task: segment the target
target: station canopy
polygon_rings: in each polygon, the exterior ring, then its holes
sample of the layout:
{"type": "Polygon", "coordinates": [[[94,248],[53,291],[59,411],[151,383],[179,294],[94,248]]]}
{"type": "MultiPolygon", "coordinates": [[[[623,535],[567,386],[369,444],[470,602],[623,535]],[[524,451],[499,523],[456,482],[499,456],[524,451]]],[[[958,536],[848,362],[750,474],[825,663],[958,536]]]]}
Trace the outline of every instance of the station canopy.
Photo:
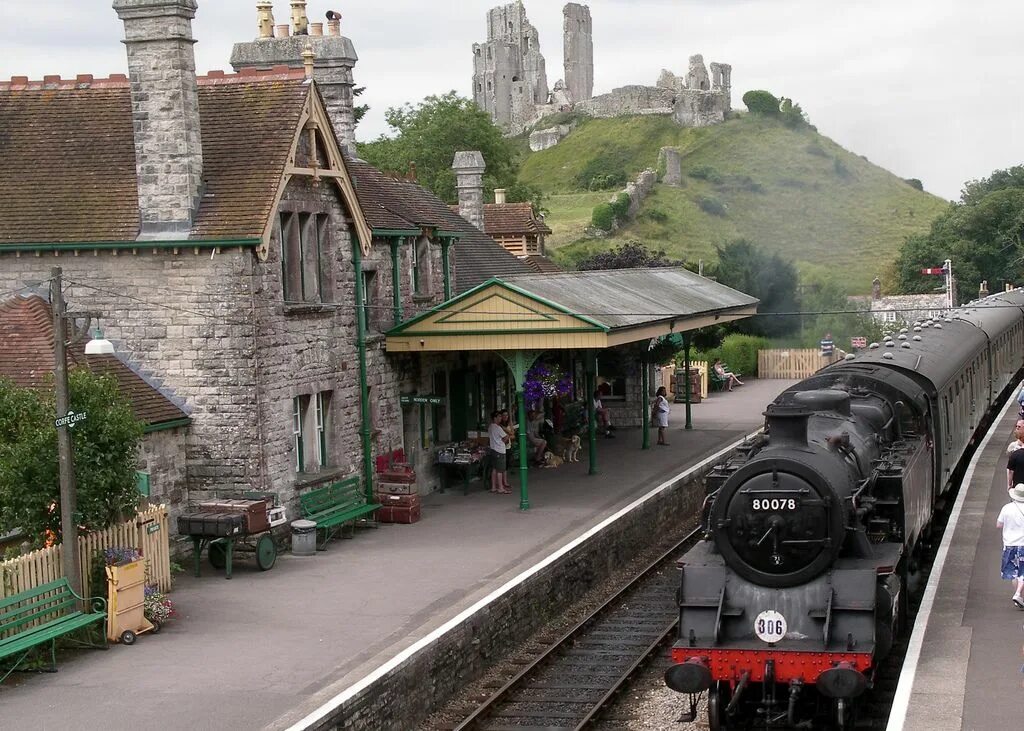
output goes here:
{"type": "Polygon", "coordinates": [[[411,352],[586,349],[602,349],[745,318],[756,314],[758,299],[681,268],[647,268],[522,275],[494,278],[392,329],[387,334],[387,352],[411,352]]]}

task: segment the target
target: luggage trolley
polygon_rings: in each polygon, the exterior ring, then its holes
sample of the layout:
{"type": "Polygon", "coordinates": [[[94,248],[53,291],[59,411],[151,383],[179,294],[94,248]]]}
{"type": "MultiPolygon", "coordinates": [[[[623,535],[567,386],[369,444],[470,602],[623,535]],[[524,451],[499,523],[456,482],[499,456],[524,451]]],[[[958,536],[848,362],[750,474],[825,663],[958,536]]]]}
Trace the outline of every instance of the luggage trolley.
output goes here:
{"type": "Polygon", "coordinates": [[[192,538],[194,549],[194,575],[199,578],[202,550],[207,547],[208,559],[215,569],[225,569],[225,578],[232,578],[233,559],[236,553],[251,553],[255,555],[257,566],[262,571],[269,571],[275,564],[279,548],[272,529],[287,522],[284,508],[274,505],[275,496],[268,495],[258,499],[216,499],[199,503],[189,512],[178,517],[178,532],[192,538]]]}

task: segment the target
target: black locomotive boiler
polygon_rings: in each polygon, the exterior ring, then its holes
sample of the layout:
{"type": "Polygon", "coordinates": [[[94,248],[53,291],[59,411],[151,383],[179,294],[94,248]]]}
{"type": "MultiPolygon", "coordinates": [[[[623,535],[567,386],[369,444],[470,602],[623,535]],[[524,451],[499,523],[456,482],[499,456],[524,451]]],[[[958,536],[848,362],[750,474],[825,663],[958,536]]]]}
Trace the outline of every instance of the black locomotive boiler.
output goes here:
{"type": "Polygon", "coordinates": [[[710,731],[729,728],[805,725],[850,727],[858,697],[872,685],[874,674],[904,623],[906,579],[915,551],[929,531],[936,504],[954,482],[977,432],[985,429],[1021,374],[1024,363],[1024,290],[1014,290],[982,299],[937,319],[917,323],[787,389],[767,408],[765,433],[709,474],[704,539],[680,559],[679,629],[665,683],[676,692],[707,695],[710,731]]]}

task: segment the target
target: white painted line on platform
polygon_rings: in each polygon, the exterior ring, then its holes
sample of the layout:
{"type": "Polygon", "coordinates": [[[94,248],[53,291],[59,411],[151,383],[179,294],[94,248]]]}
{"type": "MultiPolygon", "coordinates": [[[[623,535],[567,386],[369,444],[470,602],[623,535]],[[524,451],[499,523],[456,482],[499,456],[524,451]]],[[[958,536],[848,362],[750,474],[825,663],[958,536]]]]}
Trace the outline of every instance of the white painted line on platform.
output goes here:
{"type": "Polygon", "coordinates": [[[342,691],[315,710],[291,726],[285,731],[303,731],[318,722],[369,686],[437,640],[483,608],[576,548],[607,527],[668,488],[674,483],[718,460],[748,440],[761,433],[759,429],[708,457],[683,472],[677,474],[596,525],[557,551],[523,572],[406,649],[351,686],[342,691]]]}
{"type": "MultiPolygon", "coordinates": [[[[975,452],[963,477],[962,485],[946,526],[920,606],[903,664],[899,681],[890,713],[886,731],[902,731],[908,710],[923,642],[937,593],[938,587],[963,505],[968,492],[972,486],[975,469],[989,442],[1012,405],[1017,403],[1016,398],[1009,398],[975,452]]],[[[1022,384],[1018,384],[1018,391],[1022,384]]]]}

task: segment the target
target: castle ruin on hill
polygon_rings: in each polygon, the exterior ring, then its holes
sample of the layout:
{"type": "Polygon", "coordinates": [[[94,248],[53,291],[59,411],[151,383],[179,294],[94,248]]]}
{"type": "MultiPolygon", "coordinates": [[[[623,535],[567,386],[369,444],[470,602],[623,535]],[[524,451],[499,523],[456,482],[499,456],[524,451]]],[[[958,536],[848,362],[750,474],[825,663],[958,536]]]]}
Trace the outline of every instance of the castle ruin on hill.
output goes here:
{"type": "MultiPolygon", "coordinates": [[[[487,14],[488,37],[486,42],[473,45],[474,66],[473,87],[474,101],[508,134],[521,134],[546,116],[560,112],[577,111],[593,117],[610,117],[626,115],[668,115],[681,126],[698,127],[721,123],[731,108],[731,65],[711,62],[710,75],[701,55],[690,56],[687,74],[680,76],[663,69],[654,86],[630,85],[593,97],[594,72],[592,19],[588,5],[567,3],[563,9],[563,77],[549,88],[545,60],[541,52],[539,33],[529,21],[522,0],[511,3],[493,8],[487,14]]],[[[564,126],[534,131],[531,137],[531,148],[540,150],[557,143],[569,130],[564,126]]]]}

